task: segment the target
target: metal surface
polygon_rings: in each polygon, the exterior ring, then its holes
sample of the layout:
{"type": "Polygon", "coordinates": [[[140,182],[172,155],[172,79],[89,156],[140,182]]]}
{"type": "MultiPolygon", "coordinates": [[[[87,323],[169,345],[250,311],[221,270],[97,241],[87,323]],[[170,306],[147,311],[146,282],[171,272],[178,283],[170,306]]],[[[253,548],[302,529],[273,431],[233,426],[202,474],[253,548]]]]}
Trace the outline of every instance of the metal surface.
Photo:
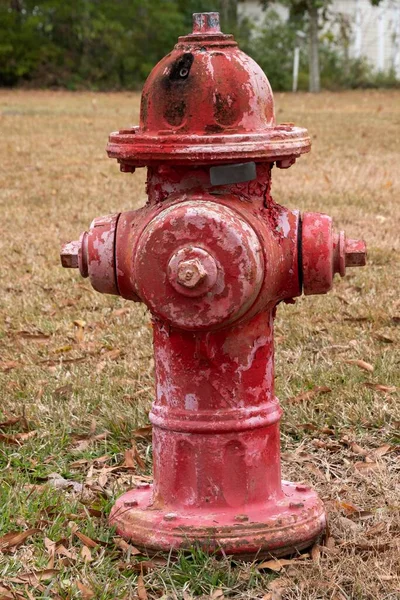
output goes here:
{"type": "Polygon", "coordinates": [[[116,501],[110,519],[120,534],[147,550],[174,550],[200,543],[203,547],[242,557],[291,554],[314,543],[325,527],[325,510],[317,494],[306,486],[281,481],[279,431],[281,409],[274,393],[273,322],[277,304],[304,294],[323,294],[331,288],[335,272],[344,275],[346,267],[365,265],[365,243],[359,240],[347,240],[343,232],[334,233],[330,216],[289,210],[275,202],[271,195],[271,172],[274,161],[279,168],[289,168],[300,154],[310,149],[308,133],[290,124],[276,126],[271,88],[260,68],[238,49],[233,37],[220,32],[217,12],[194,14],[194,33],[179,39],[178,45],[151,73],[143,91],[140,127],[111,134],[108,153],[119,160],[122,171],[133,172],[137,166],[148,166],[147,186],[148,202],[143,208],[94,220],[88,232],[62,248],[62,265],[88,275],[95,290],[146,303],[153,317],[156,393],[150,416],[153,427],[154,483],[131,490],[116,501]]]}

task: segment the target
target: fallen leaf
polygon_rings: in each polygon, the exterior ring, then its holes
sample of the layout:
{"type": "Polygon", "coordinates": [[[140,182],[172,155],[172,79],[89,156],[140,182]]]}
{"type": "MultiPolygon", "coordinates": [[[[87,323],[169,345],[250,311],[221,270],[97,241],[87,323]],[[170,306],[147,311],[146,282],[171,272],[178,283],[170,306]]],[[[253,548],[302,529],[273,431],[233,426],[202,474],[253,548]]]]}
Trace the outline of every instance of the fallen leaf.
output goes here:
{"type": "Polygon", "coordinates": [[[369,454],[369,451],[364,449],[360,445],[353,441],[349,440],[347,436],[343,436],[340,441],[343,444],[350,448],[354,453],[359,455],[366,456],[369,454]]]}
{"type": "Polygon", "coordinates": [[[108,351],[101,355],[102,360],[103,359],[116,360],[121,354],[121,350],[119,349],[116,349],[108,351]]]}
{"type": "Polygon", "coordinates": [[[46,569],[41,571],[34,571],[22,573],[16,577],[10,578],[7,580],[13,583],[28,583],[32,585],[36,585],[42,581],[46,581],[52,578],[60,572],[56,569],[46,569]]]}
{"type": "Polygon", "coordinates": [[[345,543],[344,546],[350,546],[356,550],[361,551],[367,551],[382,552],[388,550],[391,546],[391,542],[382,542],[363,540],[358,540],[357,542],[345,543]]]}
{"type": "Polygon", "coordinates": [[[131,448],[125,451],[124,456],[124,463],[122,466],[129,468],[135,469],[137,465],[141,470],[144,470],[146,466],[144,460],[140,455],[137,448],[136,444],[133,439],[131,443],[131,448]]]}
{"type": "Polygon", "coordinates": [[[73,488],[74,492],[79,493],[83,492],[83,484],[80,483],[73,480],[67,480],[57,473],[52,473],[48,475],[48,485],[56,489],[64,489],[73,488]]]}
{"type": "MultiPolygon", "coordinates": [[[[275,559],[264,562],[257,566],[258,569],[267,569],[271,570],[275,572],[279,572],[286,566],[296,564],[303,564],[307,561],[300,561],[297,559],[287,559],[281,558],[283,559],[275,559]]],[[[307,554],[302,556],[308,556],[307,554]]]]}
{"type": "Polygon", "coordinates": [[[143,575],[141,571],[138,577],[137,584],[137,592],[139,599],[140,600],[147,600],[148,598],[147,592],[144,583],[143,575]]]}
{"type": "Polygon", "coordinates": [[[0,429],[4,429],[10,427],[11,427],[19,423],[20,421],[25,419],[25,417],[21,416],[17,416],[19,417],[11,417],[9,418],[5,421],[0,423],[0,429]]]}
{"type": "Polygon", "coordinates": [[[319,448],[323,448],[334,451],[338,450],[339,447],[340,449],[340,444],[335,441],[325,441],[317,439],[313,439],[312,443],[315,447],[319,448]]]}
{"type": "Polygon", "coordinates": [[[359,461],[361,462],[357,462],[354,464],[354,468],[361,473],[365,473],[369,472],[376,471],[380,468],[379,467],[378,463],[374,462],[365,462],[359,461]]]}
{"type": "Polygon", "coordinates": [[[337,523],[340,527],[340,528],[346,532],[348,531],[352,531],[353,532],[358,531],[359,527],[355,522],[348,518],[343,516],[339,516],[337,519],[337,523]]]}
{"type": "Polygon", "coordinates": [[[376,334],[375,337],[377,340],[386,343],[394,343],[394,340],[385,335],[381,334],[376,334]]]}
{"type": "Polygon", "coordinates": [[[37,533],[40,533],[40,529],[34,528],[30,529],[20,532],[11,532],[1,537],[0,538],[0,551],[8,550],[12,548],[16,548],[22,544],[27,538],[37,533]]]}
{"type": "Polygon", "coordinates": [[[0,442],[1,442],[8,445],[19,445],[18,441],[16,440],[14,436],[10,435],[2,434],[0,432],[0,442]]]}
{"type": "Polygon", "coordinates": [[[392,445],[388,444],[385,444],[376,449],[371,452],[370,455],[374,457],[379,458],[383,456],[389,452],[391,449],[392,451],[392,445]]]}
{"type": "Polygon", "coordinates": [[[316,564],[318,564],[320,563],[320,559],[321,553],[320,547],[318,544],[314,544],[314,545],[311,550],[311,557],[312,561],[316,564]]]}
{"type": "Polygon", "coordinates": [[[369,388],[378,391],[385,393],[391,393],[395,392],[397,388],[394,386],[389,386],[376,383],[369,382],[365,382],[364,385],[369,388]]]}
{"type": "Polygon", "coordinates": [[[15,334],[23,339],[24,339],[41,342],[47,341],[50,337],[50,335],[39,332],[34,333],[27,331],[20,331],[15,334]]]}
{"type": "Polygon", "coordinates": [[[132,436],[136,438],[136,437],[148,439],[151,438],[152,434],[152,425],[148,425],[137,429],[132,432],[132,436]]]}
{"type": "Polygon", "coordinates": [[[76,553],[77,552],[68,550],[63,544],[61,544],[56,547],[56,555],[59,556],[63,556],[70,559],[75,560],[76,560],[76,553]]]}
{"type": "Polygon", "coordinates": [[[54,567],[56,545],[56,542],[46,537],[45,536],[44,543],[44,544],[49,555],[49,561],[47,565],[48,570],[49,569],[53,569],[54,567]]]}
{"type": "Polygon", "coordinates": [[[293,404],[309,400],[315,396],[319,394],[323,394],[331,392],[331,388],[324,386],[316,386],[310,390],[309,390],[287,400],[288,403],[293,404]]]}
{"type": "Polygon", "coordinates": [[[13,589],[12,593],[9,588],[4,587],[0,584],[0,600],[25,600],[24,596],[21,595],[15,591],[13,589]]]}
{"type": "Polygon", "coordinates": [[[370,536],[374,537],[378,534],[382,533],[386,530],[388,526],[386,522],[380,521],[373,526],[368,529],[365,533],[366,536],[370,536]]]}
{"type": "Polygon", "coordinates": [[[72,393],[73,389],[72,384],[67,384],[59,387],[54,390],[54,396],[61,399],[61,398],[65,398],[69,396],[72,393]]]}
{"type": "Polygon", "coordinates": [[[335,504],[338,508],[342,508],[346,513],[350,514],[359,513],[360,509],[356,506],[350,503],[341,501],[339,501],[335,502],[335,504]]]}
{"type": "Polygon", "coordinates": [[[120,561],[118,564],[119,571],[132,570],[143,574],[160,567],[168,564],[167,560],[161,557],[155,557],[151,560],[145,560],[138,562],[131,562],[120,561]]]}
{"type": "Polygon", "coordinates": [[[73,324],[78,327],[83,329],[84,328],[86,327],[86,323],[85,321],[80,319],[77,319],[73,321],[73,324]]]}
{"type": "Polygon", "coordinates": [[[90,515],[97,518],[104,518],[105,516],[105,515],[101,510],[89,507],[86,509],[89,514],[90,515]]]}
{"type": "Polygon", "coordinates": [[[5,362],[0,362],[0,371],[6,372],[15,368],[17,368],[21,366],[21,365],[19,362],[15,361],[3,361],[5,362]]]}
{"type": "Polygon", "coordinates": [[[90,445],[90,444],[94,442],[99,441],[106,439],[109,433],[108,431],[95,435],[90,434],[86,436],[75,436],[73,443],[73,453],[77,453],[85,451],[90,445]]]}
{"type": "Polygon", "coordinates": [[[116,546],[125,552],[129,552],[132,555],[137,555],[141,554],[141,551],[124,540],[125,539],[119,538],[114,538],[114,542],[116,546]]]}
{"type": "Polygon", "coordinates": [[[90,562],[93,560],[91,552],[89,547],[85,545],[83,545],[81,551],[81,556],[86,563],[90,562]]]}
{"type": "Polygon", "coordinates": [[[18,441],[26,441],[36,436],[38,432],[36,431],[38,430],[32,430],[32,431],[21,433],[14,434],[14,438],[18,441]]]}
{"type": "Polygon", "coordinates": [[[222,590],[221,589],[217,589],[213,591],[210,597],[210,600],[224,600],[224,594],[222,590]]]}
{"type": "Polygon", "coordinates": [[[88,600],[93,599],[95,595],[91,588],[90,588],[79,581],[76,581],[77,588],[78,588],[84,600],[88,600]]]}
{"type": "Polygon", "coordinates": [[[82,543],[90,548],[97,548],[99,544],[98,542],[93,540],[89,537],[77,530],[73,532],[75,536],[79,538],[82,543]]]}
{"type": "Polygon", "coordinates": [[[359,359],[349,359],[344,361],[348,364],[352,364],[358,366],[359,368],[369,372],[373,372],[375,368],[371,364],[359,359]]]}

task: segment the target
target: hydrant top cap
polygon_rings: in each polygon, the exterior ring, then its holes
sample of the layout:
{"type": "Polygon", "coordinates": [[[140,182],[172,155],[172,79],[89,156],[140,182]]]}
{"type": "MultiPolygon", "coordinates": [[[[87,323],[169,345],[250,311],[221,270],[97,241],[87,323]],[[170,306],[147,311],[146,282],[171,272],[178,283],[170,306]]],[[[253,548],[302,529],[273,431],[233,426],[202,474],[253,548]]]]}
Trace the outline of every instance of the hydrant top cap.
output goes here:
{"type": "Polygon", "coordinates": [[[193,13],[193,34],[206,33],[211,33],[220,32],[220,21],[218,12],[210,12],[206,13],[193,13]]]}
{"type": "Polygon", "coordinates": [[[268,79],[258,64],[239,49],[233,36],[220,32],[219,13],[211,12],[193,14],[193,33],[180,37],[174,49],[154,67],[143,88],[139,126],[111,133],[107,148],[108,156],[118,159],[122,166],[133,167],[164,163],[181,164],[208,164],[238,162],[253,160],[266,161],[285,160],[295,157],[310,150],[310,141],[307,130],[290,125],[276,126],[273,95],[268,79]]]}

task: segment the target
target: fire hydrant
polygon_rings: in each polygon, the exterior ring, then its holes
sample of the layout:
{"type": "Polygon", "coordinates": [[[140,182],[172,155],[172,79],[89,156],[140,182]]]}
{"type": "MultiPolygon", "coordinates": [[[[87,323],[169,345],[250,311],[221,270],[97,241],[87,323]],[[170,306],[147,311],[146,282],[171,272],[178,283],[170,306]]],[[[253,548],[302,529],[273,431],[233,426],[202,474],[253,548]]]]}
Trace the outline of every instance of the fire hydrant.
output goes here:
{"type": "Polygon", "coordinates": [[[365,242],[346,239],[344,232],[334,233],[330,216],[287,209],[273,201],[271,194],[271,167],[289,168],[300,155],[311,150],[307,130],[289,124],[276,125],[271,87],[261,68],[239,49],[232,35],[221,34],[218,13],[200,13],[193,16],[193,33],[179,39],[173,51],[155,66],[143,88],[139,126],[111,133],[106,152],[118,160],[122,172],[134,172],[136,167],[148,167],[147,189],[148,203],[138,210],[96,218],[78,241],[64,245],[61,255],[63,267],[77,267],[96,290],[146,304],[153,316],[156,392],[150,416],[153,427],[154,483],[131,490],[118,499],[109,518],[120,534],[148,551],[188,548],[194,543],[238,556],[284,555],[311,545],[324,530],[326,521],[324,506],[315,492],[306,485],[281,481],[279,423],[282,411],[274,392],[273,323],[277,304],[305,294],[321,294],[330,291],[334,274],[365,264],[365,242]]]}

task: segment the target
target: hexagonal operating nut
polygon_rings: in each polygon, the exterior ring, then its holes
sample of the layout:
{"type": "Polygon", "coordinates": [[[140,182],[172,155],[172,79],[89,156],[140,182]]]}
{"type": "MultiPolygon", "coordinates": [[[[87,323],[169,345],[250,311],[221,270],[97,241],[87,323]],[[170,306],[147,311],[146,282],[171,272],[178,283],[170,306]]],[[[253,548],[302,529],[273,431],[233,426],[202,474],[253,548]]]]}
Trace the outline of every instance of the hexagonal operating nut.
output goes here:
{"type": "Polygon", "coordinates": [[[61,263],[64,268],[79,268],[79,255],[80,241],[76,240],[67,243],[63,245],[60,253],[61,263]]]}
{"type": "Polygon", "coordinates": [[[187,288],[194,288],[201,282],[205,279],[207,273],[204,267],[199,259],[196,258],[183,261],[179,264],[177,272],[177,282],[181,285],[187,288]]]}
{"type": "Polygon", "coordinates": [[[346,239],[345,244],[345,267],[360,267],[366,265],[366,243],[362,240],[346,239]]]}

